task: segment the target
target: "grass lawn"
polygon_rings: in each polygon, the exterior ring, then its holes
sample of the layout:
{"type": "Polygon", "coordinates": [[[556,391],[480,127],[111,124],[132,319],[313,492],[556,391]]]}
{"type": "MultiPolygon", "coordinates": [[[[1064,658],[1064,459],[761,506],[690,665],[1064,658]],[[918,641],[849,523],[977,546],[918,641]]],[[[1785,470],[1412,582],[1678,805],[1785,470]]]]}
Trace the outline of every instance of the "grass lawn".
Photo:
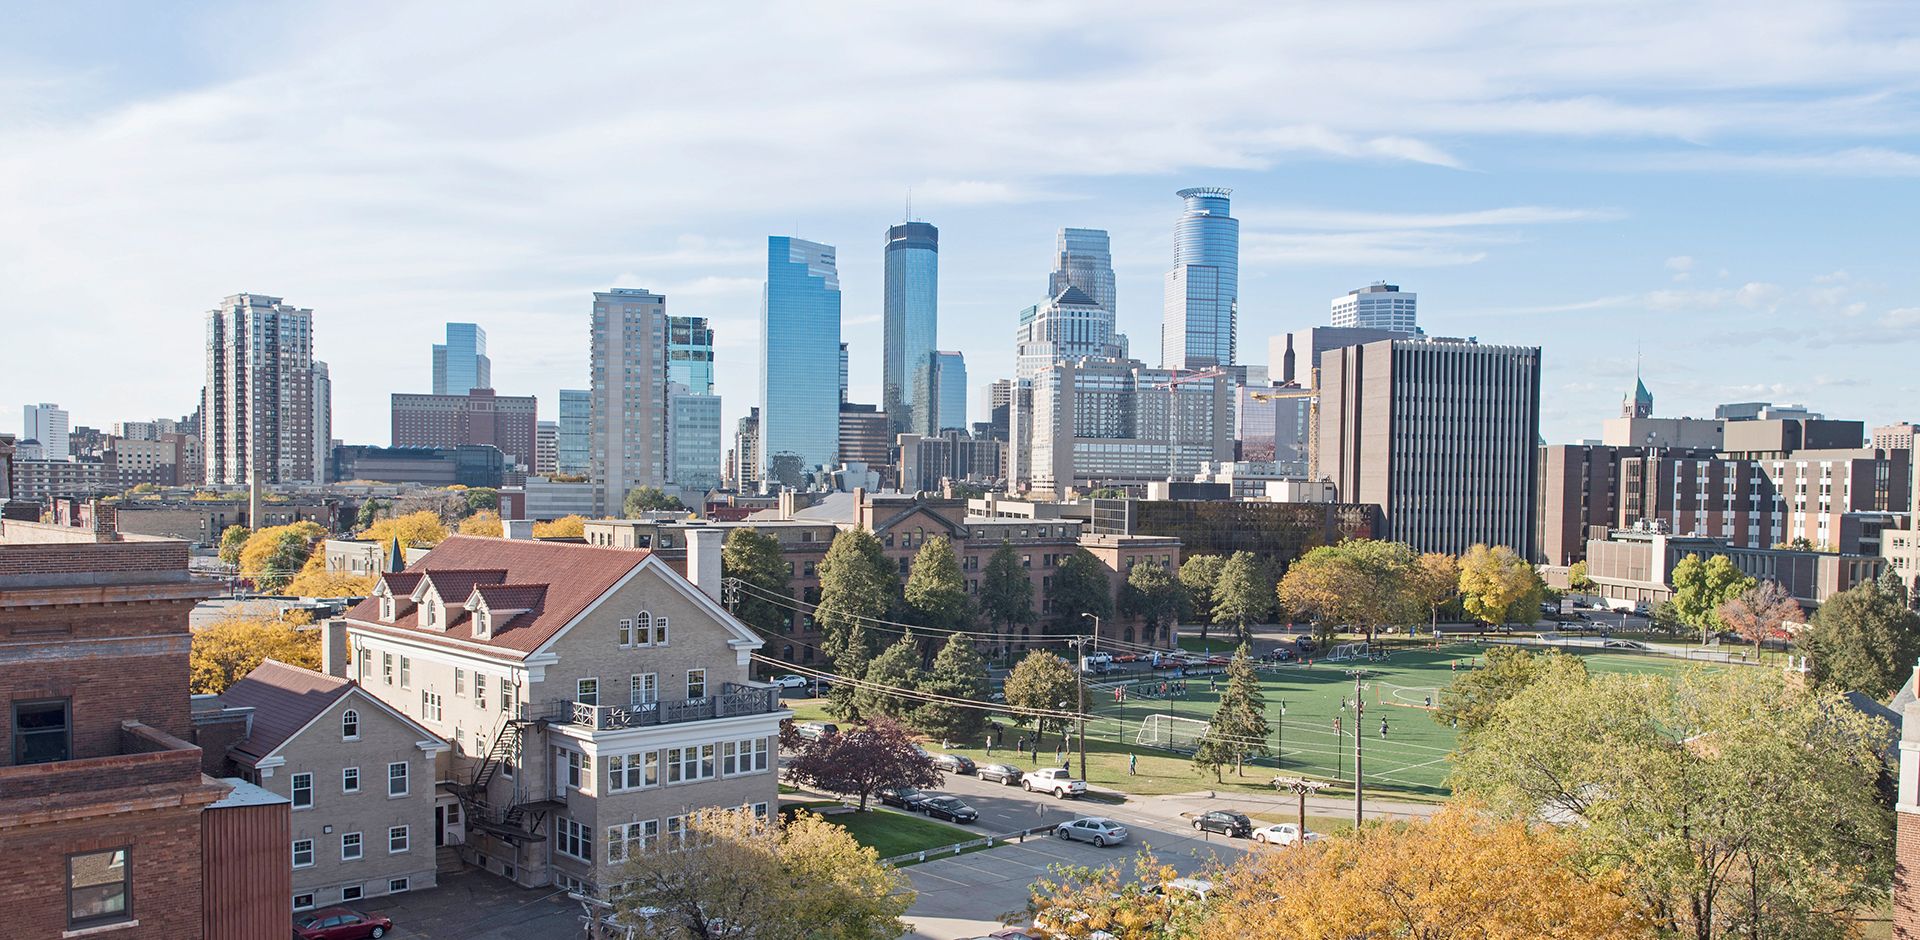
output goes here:
{"type": "MultiPolygon", "coordinates": [[[[876,806],[866,812],[837,813],[823,817],[848,831],[859,844],[874,848],[881,859],[970,841],[989,834],[935,821],[915,815],[896,812],[876,806]]],[[[834,801],[784,802],[782,810],[842,805],[834,801]]]]}

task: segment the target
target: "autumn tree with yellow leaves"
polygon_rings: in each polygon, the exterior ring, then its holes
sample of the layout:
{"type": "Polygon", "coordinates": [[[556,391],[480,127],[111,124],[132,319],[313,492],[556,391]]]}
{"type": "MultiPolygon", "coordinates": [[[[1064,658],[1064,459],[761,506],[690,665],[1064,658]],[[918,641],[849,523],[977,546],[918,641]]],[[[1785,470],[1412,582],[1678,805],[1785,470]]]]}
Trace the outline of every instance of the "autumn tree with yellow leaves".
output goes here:
{"type": "Polygon", "coordinates": [[[439,515],[429,509],[377,520],[359,533],[357,538],[379,542],[384,547],[398,537],[404,547],[430,547],[438,544],[448,537],[447,528],[439,515]]]}
{"type": "Polygon", "coordinates": [[[321,665],[320,635],[318,630],[303,629],[311,624],[310,615],[295,610],[282,617],[238,616],[227,617],[193,633],[190,650],[190,691],[195,694],[218,694],[269,658],[295,666],[317,670],[321,665]]]}
{"type": "Polygon", "coordinates": [[[503,526],[499,512],[491,510],[480,510],[460,522],[458,529],[459,534],[499,538],[503,536],[503,526]]]}
{"type": "Polygon", "coordinates": [[[549,522],[536,522],[532,528],[532,535],[536,538],[578,538],[584,535],[584,517],[576,514],[564,516],[549,522]]]}

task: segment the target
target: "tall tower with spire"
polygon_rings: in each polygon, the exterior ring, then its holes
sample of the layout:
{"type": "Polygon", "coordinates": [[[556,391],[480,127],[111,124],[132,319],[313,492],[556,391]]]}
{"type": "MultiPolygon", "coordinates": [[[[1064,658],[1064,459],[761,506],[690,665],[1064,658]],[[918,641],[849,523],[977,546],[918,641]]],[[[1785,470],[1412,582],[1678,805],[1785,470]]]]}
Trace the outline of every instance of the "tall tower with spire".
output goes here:
{"type": "Polygon", "coordinates": [[[1652,416],[1653,397],[1641,378],[1638,357],[1636,357],[1636,385],[1634,390],[1622,399],[1621,416],[1628,418],[1647,418],[1652,416]]]}

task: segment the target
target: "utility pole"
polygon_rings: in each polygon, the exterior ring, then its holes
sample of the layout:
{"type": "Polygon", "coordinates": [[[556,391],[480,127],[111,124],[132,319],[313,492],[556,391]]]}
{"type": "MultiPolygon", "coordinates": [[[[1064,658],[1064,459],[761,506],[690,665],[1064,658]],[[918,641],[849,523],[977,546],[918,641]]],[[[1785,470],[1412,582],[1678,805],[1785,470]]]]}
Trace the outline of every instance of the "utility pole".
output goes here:
{"type": "Polygon", "coordinates": [[[1355,765],[1354,784],[1354,824],[1357,829],[1364,823],[1364,790],[1362,766],[1364,731],[1363,722],[1364,704],[1362,694],[1363,688],[1361,679],[1366,675],[1364,670],[1353,670],[1355,694],[1354,699],[1355,714],[1354,731],[1354,761],[1355,765]]]}
{"type": "Polygon", "coordinates": [[[1344,736],[1342,730],[1342,721],[1340,717],[1335,717],[1333,721],[1333,729],[1336,736],[1336,780],[1344,778],[1344,736]]]}
{"type": "Polygon", "coordinates": [[[1283,767],[1284,755],[1284,720],[1286,712],[1286,704],[1283,697],[1278,703],[1278,716],[1275,727],[1277,740],[1275,758],[1277,769],[1283,767]]]}
{"type": "MultiPolygon", "coordinates": [[[[1087,778],[1086,771],[1087,761],[1085,740],[1086,732],[1086,700],[1084,690],[1084,645],[1086,637],[1076,638],[1075,646],[1078,662],[1076,666],[1076,681],[1077,699],[1074,710],[1077,717],[1079,763],[1080,773],[1079,778],[1084,782],[1087,778]]],[[[1098,618],[1094,617],[1096,624],[1097,631],[1098,618]]],[[[1089,613],[1084,616],[1094,616],[1089,613]]]]}

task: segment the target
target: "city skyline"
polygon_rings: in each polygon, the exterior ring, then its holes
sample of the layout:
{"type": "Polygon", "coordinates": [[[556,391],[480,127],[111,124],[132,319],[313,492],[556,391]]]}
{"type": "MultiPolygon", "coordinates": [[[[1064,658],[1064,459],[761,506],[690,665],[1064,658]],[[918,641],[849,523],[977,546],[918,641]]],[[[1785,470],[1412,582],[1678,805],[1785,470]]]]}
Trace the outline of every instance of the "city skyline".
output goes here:
{"type": "MultiPolygon", "coordinates": [[[[760,238],[793,231],[841,247],[869,245],[911,186],[915,215],[942,227],[942,315],[980,328],[939,340],[965,355],[977,386],[1014,371],[1005,334],[1035,302],[1061,226],[1111,231],[1121,331],[1151,360],[1170,245],[1168,191],[1197,184],[1231,187],[1242,234],[1239,360],[1257,364],[1268,337],[1324,323],[1327,298],[1382,278],[1426,295],[1421,321],[1429,334],[1542,346],[1542,431],[1550,442],[1590,438],[1633,381],[1635,345],[1666,415],[1706,415],[1718,402],[1770,398],[1878,423],[1908,418],[1901,345],[1920,338],[1920,314],[1899,288],[1906,262],[1887,189],[1919,173],[1905,19],[1868,6],[1775,9],[1769,31],[1740,30],[1753,11],[1708,7],[1656,18],[1632,3],[1592,13],[1574,37],[1548,14],[1396,11],[1409,28],[1391,43],[1289,39],[1285,15],[1243,23],[1226,49],[1201,52],[1211,28],[1120,10],[1106,35],[1087,39],[1064,12],[1032,11],[1023,22],[953,13],[876,17],[855,12],[781,21],[821,42],[776,48],[767,63],[817,71],[825,97],[850,105],[764,153],[719,145],[754,127],[780,128],[760,93],[722,79],[773,48],[757,34],[684,67],[686,101],[646,96],[609,116],[600,106],[623,66],[556,70],[509,105],[517,130],[504,130],[486,76],[512,74],[487,50],[463,54],[476,35],[523,29],[570,59],[637,28],[700,37],[705,26],[669,13],[545,19],[481,9],[459,30],[436,29],[416,10],[356,19],[215,5],[197,7],[163,30],[137,5],[101,24],[53,8],[25,11],[0,44],[11,67],[0,79],[0,215],[15,219],[0,253],[19,262],[0,283],[7,337],[29,348],[61,348],[98,333],[129,339],[98,351],[117,381],[76,383],[53,356],[24,360],[0,379],[0,401],[59,401],[82,426],[191,410],[200,382],[194,318],[220,297],[256,289],[314,309],[315,357],[331,362],[336,438],[379,442],[386,394],[415,387],[419,352],[446,321],[486,323],[502,390],[557,402],[557,389],[587,386],[582,298],[610,284],[650,287],[714,325],[727,427],[755,400],[760,238]],[[555,142],[645,133],[688,107],[708,116],[676,156],[583,156],[555,142]],[[350,101],[370,119],[322,148],[230,148],[231,127],[334,126],[350,101]],[[966,47],[966,54],[915,69],[882,92],[851,42],[966,47]],[[311,61],[216,61],[205,53],[242,25],[259,42],[300,35],[311,61]],[[406,61],[354,49],[463,49],[461,71],[428,85],[395,81],[406,61]],[[1031,49],[1068,42],[1126,66],[1072,71],[1026,63],[1031,49]],[[232,192],[281,224],[234,226],[232,192]],[[1231,79],[1189,65],[1223,53],[1247,62],[1231,79]],[[1067,117],[1025,103],[1070,98],[1104,103],[1067,117]],[[1498,30],[1514,54],[1495,64],[1475,54],[1498,30]],[[1691,351],[1712,345],[1736,353],[1701,362],[1691,351]],[[985,126],[957,117],[979,107],[996,114],[985,126]],[[938,108],[935,119],[901,120],[906,108],[938,108]],[[1200,130],[1177,135],[1162,111],[1200,130]],[[529,181],[508,197],[498,178],[529,181]],[[93,43],[59,41],[84,27],[93,43]]],[[[881,257],[867,248],[842,253],[853,402],[880,402],[881,257]]]]}

